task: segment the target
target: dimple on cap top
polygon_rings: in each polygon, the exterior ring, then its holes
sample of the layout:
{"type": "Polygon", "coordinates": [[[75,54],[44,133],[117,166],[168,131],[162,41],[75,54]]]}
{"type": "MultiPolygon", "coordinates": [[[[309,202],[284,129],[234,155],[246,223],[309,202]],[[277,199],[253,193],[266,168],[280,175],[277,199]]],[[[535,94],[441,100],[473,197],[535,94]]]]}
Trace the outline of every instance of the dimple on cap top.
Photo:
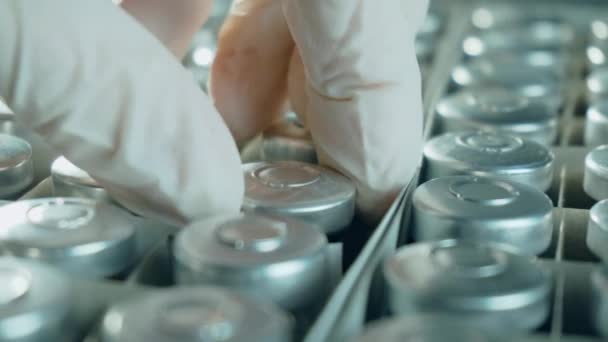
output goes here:
{"type": "Polygon", "coordinates": [[[194,223],[181,232],[176,239],[174,251],[177,266],[176,277],[180,284],[199,284],[223,286],[272,300],[287,309],[295,309],[307,305],[326,294],[329,271],[327,266],[328,246],[326,236],[315,227],[305,223],[287,218],[249,214],[232,217],[218,217],[194,223]]]}
{"type": "Polygon", "coordinates": [[[243,166],[245,181],[245,196],[243,206],[243,211],[262,213],[296,218],[319,226],[327,234],[340,232],[350,224],[354,216],[355,200],[355,188],[354,183],[344,176],[326,168],[316,165],[298,162],[261,162],[247,164],[243,166]]]}
{"type": "Polygon", "coordinates": [[[451,240],[412,244],[401,248],[384,263],[384,273],[388,282],[389,294],[389,306],[392,312],[398,314],[407,314],[419,312],[440,312],[460,315],[480,327],[491,331],[520,332],[532,330],[542,324],[549,312],[552,283],[552,276],[531,258],[515,253],[500,245],[451,240]]]}
{"type": "Polygon", "coordinates": [[[447,133],[432,139],[425,144],[424,153],[426,161],[426,180],[445,176],[462,175],[471,175],[515,181],[529,185],[544,191],[550,188],[553,176],[553,166],[554,156],[548,148],[536,142],[523,139],[513,135],[497,132],[471,131],[467,132],[447,133]]]}
{"type": "Polygon", "coordinates": [[[54,265],[76,275],[93,278],[112,276],[124,270],[134,262],[135,254],[135,228],[129,215],[116,207],[86,199],[74,198],[45,198],[19,201],[0,207],[0,244],[13,255],[34,259],[54,265]]]}

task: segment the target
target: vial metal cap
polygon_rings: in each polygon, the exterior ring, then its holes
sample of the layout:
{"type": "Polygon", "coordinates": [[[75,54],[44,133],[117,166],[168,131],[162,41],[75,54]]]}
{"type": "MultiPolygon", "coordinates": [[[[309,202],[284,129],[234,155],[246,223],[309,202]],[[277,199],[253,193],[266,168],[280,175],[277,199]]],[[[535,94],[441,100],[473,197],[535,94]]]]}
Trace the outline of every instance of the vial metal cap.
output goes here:
{"type": "Polygon", "coordinates": [[[586,50],[587,61],[588,61],[592,68],[605,67],[608,63],[608,22],[604,20],[593,20],[590,26],[590,43],[586,50]]]}
{"type": "Polygon", "coordinates": [[[144,295],[132,300],[116,305],[107,312],[102,322],[102,342],[174,341],[181,342],[250,341],[254,342],[269,341],[275,342],[291,341],[292,322],[288,316],[270,303],[258,301],[218,288],[210,287],[190,288],[186,287],[160,291],[144,295]]]}
{"type": "Polygon", "coordinates": [[[608,337],[608,327],[606,323],[608,320],[608,270],[605,264],[597,265],[591,274],[592,294],[593,301],[592,310],[593,315],[592,318],[595,328],[600,335],[604,337],[608,337]]]}
{"type": "Polygon", "coordinates": [[[245,181],[245,196],[243,206],[243,211],[271,214],[296,218],[317,225],[326,233],[335,233],[344,229],[350,224],[354,216],[355,198],[355,188],[354,183],[344,176],[320,166],[298,162],[263,162],[246,164],[243,166],[245,181]]]}
{"type": "Polygon", "coordinates": [[[470,176],[453,176],[434,179],[419,186],[413,195],[414,219],[414,240],[419,241],[430,241],[455,238],[471,241],[500,243],[511,246],[525,254],[540,254],[548,247],[551,241],[553,227],[552,202],[544,193],[537,189],[521,183],[470,176]]]}
{"type": "Polygon", "coordinates": [[[218,217],[194,223],[178,234],[174,249],[175,258],[179,267],[177,278],[180,283],[199,283],[237,288],[273,299],[282,306],[290,309],[305,304],[312,297],[323,292],[319,288],[325,288],[328,271],[326,266],[328,249],[327,237],[315,227],[302,222],[286,218],[248,214],[232,217],[218,217]]]}
{"type": "Polygon", "coordinates": [[[424,155],[426,159],[426,179],[432,179],[446,176],[461,175],[471,175],[496,178],[520,182],[537,188],[542,191],[548,190],[552,182],[554,157],[551,151],[543,145],[511,135],[498,132],[469,131],[471,132],[447,133],[432,139],[425,144],[424,155]]]}
{"type": "Polygon", "coordinates": [[[406,316],[384,320],[372,324],[366,328],[362,335],[353,341],[357,342],[440,342],[451,341],[486,342],[502,341],[504,340],[480,329],[461,317],[455,315],[419,313],[421,314],[411,314],[406,316]]]}
{"type": "Polygon", "coordinates": [[[111,201],[106,191],[100,186],[98,182],[94,179],[85,171],[81,169],[62,156],[54,161],[51,166],[51,177],[53,185],[53,194],[58,197],[78,197],[94,199],[107,202],[111,201]]]}
{"type": "Polygon", "coordinates": [[[465,87],[487,85],[502,86],[516,91],[523,95],[535,98],[551,100],[556,106],[561,104],[562,90],[560,85],[566,78],[568,71],[567,57],[550,51],[542,50],[493,54],[474,59],[455,67],[452,73],[452,82],[458,86],[465,87]]]}
{"type": "Polygon", "coordinates": [[[586,193],[595,200],[599,200],[608,199],[608,145],[603,145],[598,147],[597,147],[587,154],[585,161],[585,168],[583,186],[586,193]]]}
{"type": "Polygon", "coordinates": [[[608,244],[608,200],[604,200],[595,204],[591,209],[589,213],[588,229],[587,232],[586,241],[589,248],[592,252],[602,260],[608,261],[608,251],[605,249],[608,244]]]}
{"type": "Polygon", "coordinates": [[[539,101],[534,101],[527,97],[502,87],[488,87],[482,88],[464,89],[441,100],[437,107],[437,112],[440,117],[440,122],[443,132],[478,130],[494,130],[512,134],[549,146],[556,140],[558,132],[558,120],[557,113],[550,104],[539,101]]]}
{"type": "Polygon", "coordinates": [[[499,245],[451,240],[414,244],[400,248],[395,255],[387,260],[384,265],[384,271],[389,287],[390,309],[397,314],[413,312],[442,312],[460,314],[493,331],[505,329],[526,330],[535,328],[545,320],[549,309],[549,298],[551,290],[551,275],[529,257],[517,254],[499,245]],[[483,318],[477,322],[473,318],[477,315],[483,318]]]}
{"type": "Polygon", "coordinates": [[[33,181],[34,175],[32,160],[32,148],[28,142],[15,136],[4,134],[0,134],[0,198],[4,199],[14,197],[29,187],[33,181]]]}
{"type": "Polygon", "coordinates": [[[317,163],[317,158],[315,148],[310,134],[299,122],[296,117],[287,117],[268,128],[263,134],[261,154],[264,161],[297,161],[311,163],[317,163]]]}
{"type": "Polygon", "coordinates": [[[587,89],[590,100],[602,99],[608,96],[608,68],[598,68],[591,73],[588,77],[586,81],[587,89]]]}
{"type": "Polygon", "coordinates": [[[135,237],[134,226],[128,214],[117,208],[98,202],[76,198],[45,198],[14,202],[0,208],[0,243],[10,254],[42,261],[59,267],[67,271],[81,276],[97,278],[114,275],[130,266],[134,259],[135,237]]]}
{"type": "Polygon", "coordinates": [[[0,257],[0,340],[9,342],[14,341],[47,340],[59,335],[62,327],[60,325],[65,319],[68,313],[70,297],[70,287],[67,280],[48,267],[32,262],[11,257],[0,257]]]}
{"type": "Polygon", "coordinates": [[[539,19],[523,20],[512,24],[478,32],[470,35],[463,40],[463,49],[466,54],[470,56],[479,56],[489,52],[524,49],[549,49],[558,51],[567,49],[573,47],[576,42],[576,32],[572,26],[559,20],[537,18],[539,19]]]}
{"type": "Polygon", "coordinates": [[[587,110],[586,115],[584,138],[585,145],[594,147],[599,146],[604,144],[608,144],[608,99],[604,99],[593,102],[587,110]]]}

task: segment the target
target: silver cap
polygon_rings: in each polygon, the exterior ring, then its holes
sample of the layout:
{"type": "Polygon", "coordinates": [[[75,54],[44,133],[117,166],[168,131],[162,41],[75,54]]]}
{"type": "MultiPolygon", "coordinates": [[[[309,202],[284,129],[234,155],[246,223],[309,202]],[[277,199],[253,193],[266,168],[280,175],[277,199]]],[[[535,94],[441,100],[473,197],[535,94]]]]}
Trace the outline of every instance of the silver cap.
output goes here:
{"type": "Polygon", "coordinates": [[[505,88],[497,87],[482,88],[462,90],[441,100],[437,107],[437,112],[440,117],[442,132],[478,130],[496,130],[516,135],[520,137],[538,142],[546,146],[550,146],[556,141],[558,133],[558,114],[550,104],[532,100],[505,88]]]}
{"type": "Polygon", "coordinates": [[[87,172],[81,169],[62,156],[56,159],[51,166],[51,176],[53,187],[53,195],[59,197],[75,197],[88,198],[102,201],[111,202],[109,195],[87,172]]]}
{"type": "Polygon", "coordinates": [[[569,70],[568,64],[569,58],[561,54],[545,50],[535,50],[533,51],[522,51],[506,53],[492,54],[474,59],[455,67],[452,73],[452,82],[458,86],[465,87],[472,87],[501,86],[515,91],[522,95],[551,104],[555,108],[561,107],[564,93],[562,85],[569,70]]]}
{"type": "Polygon", "coordinates": [[[604,144],[608,144],[608,99],[600,100],[591,104],[586,113],[584,137],[585,145],[596,147],[604,144]]]}
{"type": "Polygon", "coordinates": [[[576,40],[576,31],[572,26],[562,21],[551,19],[535,19],[523,20],[512,24],[494,28],[491,30],[480,31],[470,35],[463,40],[463,49],[466,54],[470,56],[479,56],[489,52],[523,49],[550,49],[558,51],[574,47],[576,40]]]}
{"type": "Polygon", "coordinates": [[[499,243],[509,245],[525,254],[540,254],[550,245],[553,228],[552,202],[544,193],[532,187],[520,183],[469,176],[440,177],[417,187],[413,199],[414,240],[419,241],[428,241],[455,238],[474,241],[499,243]]]}
{"type": "Polygon", "coordinates": [[[44,198],[19,201],[0,208],[0,245],[12,255],[39,260],[59,267],[75,275],[92,278],[111,276],[123,271],[133,263],[135,255],[135,228],[128,214],[115,207],[86,199],[72,198],[44,198]]]}
{"type": "Polygon", "coordinates": [[[608,21],[602,20],[592,20],[590,27],[590,43],[587,48],[586,51],[587,60],[592,69],[607,66],[608,64],[608,21]]]}
{"type": "Polygon", "coordinates": [[[290,117],[278,122],[263,132],[261,155],[263,160],[268,161],[297,161],[311,163],[317,163],[317,158],[315,148],[310,133],[298,122],[296,118],[290,117]]]}
{"type": "Polygon", "coordinates": [[[474,326],[466,320],[456,315],[436,314],[411,314],[403,317],[394,318],[380,321],[369,325],[361,336],[355,339],[354,342],[443,342],[450,341],[473,342],[492,342],[505,340],[497,337],[474,326]]]}
{"type": "Polygon", "coordinates": [[[509,180],[523,183],[545,191],[550,188],[553,176],[553,153],[543,145],[511,135],[498,132],[471,131],[471,132],[448,133],[434,138],[427,142],[424,149],[424,155],[426,159],[426,180],[445,176],[462,175],[471,175],[509,180]]]}
{"type": "Polygon", "coordinates": [[[0,340],[5,342],[40,341],[64,341],[61,337],[70,306],[71,294],[69,283],[66,279],[48,267],[32,262],[10,257],[0,257],[0,340]]]}
{"type": "Polygon", "coordinates": [[[583,184],[584,191],[591,197],[596,200],[608,199],[608,145],[603,145],[598,147],[597,147],[587,154],[585,161],[585,168],[583,184]]]}
{"type": "Polygon", "coordinates": [[[291,219],[250,214],[233,217],[219,217],[194,223],[178,234],[175,242],[174,253],[177,266],[176,277],[179,284],[199,284],[229,287],[238,291],[271,300],[288,310],[296,309],[319,301],[319,297],[324,297],[328,289],[327,238],[316,227],[291,219]]]}
{"type": "Polygon", "coordinates": [[[326,233],[336,233],[347,227],[353,219],[355,204],[355,187],[352,181],[338,173],[320,166],[298,162],[263,162],[246,164],[243,167],[246,188],[243,206],[243,211],[265,213],[296,218],[317,225],[326,233]]]}
{"type": "Polygon", "coordinates": [[[608,97],[608,67],[604,68],[599,68],[593,71],[588,77],[586,81],[588,96],[591,101],[597,100],[608,97]]]}
{"type": "Polygon", "coordinates": [[[592,307],[593,315],[592,317],[595,328],[600,335],[604,337],[608,337],[608,270],[606,264],[599,264],[594,270],[591,275],[592,293],[592,307]]]}
{"type": "Polygon", "coordinates": [[[210,287],[201,287],[197,288],[177,288],[153,292],[116,305],[105,314],[101,327],[101,342],[161,342],[165,341],[184,342],[286,342],[291,341],[292,321],[286,314],[271,304],[250,299],[223,289],[210,287]]]}
{"type": "Polygon", "coordinates": [[[0,134],[0,198],[4,199],[14,197],[28,188],[33,181],[34,176],[34,172],[32,160],[32,148],[28,142],[20,138],[10,135],[0,134]]]}
{"type": "Polygon", "coordinates": [[[608,262],[608,249],[605,247],[608,246],[608,200],[604,200],[595,204],[591,209],[589,213],[588,229],[586,239],[587,244],[590,250],[604,262],[608,262]]]}
{"type": "Polygon", "coordinates": [[[491,331],[520,332],[531,330],[543,323],[549,313],[552,278],[549,272],[543,269],[530,257],[519,255],[497,245],[449,240],[435,242],[414,244],[400,248],[395,255],[387,260],[384,265],[384,271],[389,287],[389,306],[393,313],[406,314],[416,312],[436,312],[457,314],[481,328],[491,331]]]}

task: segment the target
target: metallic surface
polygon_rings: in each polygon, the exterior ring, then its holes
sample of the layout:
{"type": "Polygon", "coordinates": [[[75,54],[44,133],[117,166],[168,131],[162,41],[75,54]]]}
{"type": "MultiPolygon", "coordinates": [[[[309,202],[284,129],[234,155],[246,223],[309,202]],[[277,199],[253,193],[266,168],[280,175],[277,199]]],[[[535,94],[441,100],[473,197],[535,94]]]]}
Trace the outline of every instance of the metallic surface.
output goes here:
{"type": "Polygon", "coordinates": [[[28,188],[34,180],[34,170],[32,160],[32,149],[30,144],[26,141],[20,138],[10,135],[0,134],[0,198],[6,199],[14,197],[28,188]]]}
{"type": "Polygon", "coordinates": [[[598,68],[591,72],[587,78],[586,82],[588,99],[591,101],[593,101],[608,97],[608,67],[603,68],[598,68]]]}
{"type": "Polygon", "coordinates": [[[558,19],[548,18],[530,18],[516,21],[508,25],[500,26],[472,34],[466,38],[463,43],[463,49],[466,54],[470,56],[478,56],[490,52],[509,50],[526,49],[550,49],[558,51],[572,48],[575,44],[576,40],[576,33],[574,28],[569,24],[558,19]]]}
{"type": "Polygon", "coordinates": [[[468,176],[441,177],[425,183],[416,189],[413,198],[413,233],[415,241],[430,241],[454,238],[473,241],[499,243],[508,245],[526,254],[539,254],[546,250],[552,240],[553,222],[553,206],[551,200],[542,192],[529,186],[519,183],[468,176]]]}
{"type": "Polygon", "coordinates": [[[445,98],[438,103],[437,110],[440,120],[441,131],[446,132],[475,130],[479,129],[486,130],[496,130],[516,135],[522,138],[532,140],[546,146],[551,146],[556,140],[558,133],[558,119],[556,110],[550,104],[533,100],[507,89],[499,87],[481,88],[462,90],[445,98]]]}
{"type": "Polygon", "coordinates": [[[422,243],[402,247],[384,263],[384,273],[388,283],[389,304],[391,311],[399,315],[405,315],[418,312],[439,312],[455,314],[480,328],[498,332],[519,333],[534,329],[544,322],[549,313],[552,278],[549,272],[539,266],[534,259],[514,253],[507,249],[494,244],[483,244],[450,240],[422,243]]]}
{"type": "Polygon", "coordinates": [[[448,341],[477,342],[492,342],[505,340],[481,330],[477,327],[473,327],[470,323],[456,315],[452,316],[448,315],[432,314],[412,314],[402,317],[383,320],[371,324],[354,342],[444,342],[448,341]]]}
{"type": "Polygon", "coordinates": [[[429,180],[440,177],[458,175],[471,175],[515,181],[535,187],[542,191],[547,191],[552,184],[554,155],[548,148],[533,141],[525,140],[515,136],[498,132],[469,131],[469,132],[447,133],[432,139],[425,144],[424,153],[426,161],[426,170],[425,179],[429,180]]]}
{"type": "Polygon", "coordinates": [[[329,281],[328,246],[327,239],[316,227],[291,219],[250,214],[233,217],[218,217],[194,223],[178,234],[175,242],[174,253],[176,264],[176,278],[179,284],[197,284],[223,286],[248,294],[271,300],[287,310],[295,310],[322,302],[329,289],[329,281]]]}
{"type": "Polygon", "coordinates": [[[585,161],[585,170],[584,174],[583,187],[586,193],[595,200],[599,200],[608,199],[608,145],[604,145],[597,147],[587,154],[585,161]]]}
{"type": "Polygon", "coordinates": [[[607,99],[599,100],[591,104],[591,105],[586,112],[586,118],[584,132],[584,141],[585,145],[594,147],[599,146],[604,144],[608,144],[608,97],[607,99]]]}
{"type": "Polygon", "coordinates": [[[81,169],[62,156],[56,159],[51,166],[51,177],[53,185],[53,195],[59,197],[76,197],[87,198],[107,202],[111,202],[109,195],[87,172],[81,169]]]}
{"type": "Polygon", "coordinates": [[[70,285],[67,279],[63,277],[48,267],[30,261],[9,257],[0,257],[0,340],[4,342],[32,342],[36,341],[61,342],[66,341],[64,335],[67,331],[61,331],[67,319],[71,300],[70,285]]]}
{"type": "Polygon", "coordinates": [[[587,229],[586,243],[588,247],[597,257],[605,262],[608,262],[608,200],[604,200],[595,204],[591,209],[589,213],[589,219],[587,229]]]}
{"type": "Polygon", "coordinates": [[[243,207],[244,212],[256,212],[296,218],[317,225],[327,234],[336,233],[345,229],[353,220],[355,205],[355,186],[348,178],[331,170],[320,166],[298,162],[262,162],[242,165],[246,185],[243,207]]]}
{"type": "Polygon", "coordinates": [[[291,342],[291,322],[287,315],[269,303],[256,301],[220,288],[206,287],[197,288],[176,288],[143,295],[115,305],[104,316],[101,326],[101,342],[159,342],[163,341],[190,342],[291,342]]]}
{"type": "Polygon", "coordinates": [[[134,262],[135,252],[135,230],[132,219],[124,211],[112,206],[86,199],[72,198],[46,198],[18,201],[0,208],[0,249],[11,255],[38,260],[58,267],[76,276],[90,278],[98,278],[112,276],[124,270],[134,262]]]}
{"type": "Polygon", "coordinates": [[[598,265],[596,267],[591,275],[591,279],[593,299],[592,304],[593,302],[593,321],[595,328],[600,335],[604,337],[608,337],[608,277],[606,265],[598,265]]]}

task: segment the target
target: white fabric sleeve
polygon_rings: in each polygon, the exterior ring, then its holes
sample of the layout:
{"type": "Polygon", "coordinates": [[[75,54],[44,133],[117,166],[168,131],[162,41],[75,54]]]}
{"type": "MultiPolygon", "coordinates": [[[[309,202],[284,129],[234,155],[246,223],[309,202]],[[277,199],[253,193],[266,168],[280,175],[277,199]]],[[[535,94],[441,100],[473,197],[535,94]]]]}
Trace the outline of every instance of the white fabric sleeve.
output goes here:
{"type": "Polygon", "coordinates": [[[109,0],[4,0],[0,2],[0,94],[17,114],[18,120],[35,130],[56,149],[93,176],[121,203],[138,213],[180,224],[198,218],[219,213],[236,212],[240,209],[244,188],[237,149],[224,122],[205,96],[171,53],[141,25],[109,0]]]}

